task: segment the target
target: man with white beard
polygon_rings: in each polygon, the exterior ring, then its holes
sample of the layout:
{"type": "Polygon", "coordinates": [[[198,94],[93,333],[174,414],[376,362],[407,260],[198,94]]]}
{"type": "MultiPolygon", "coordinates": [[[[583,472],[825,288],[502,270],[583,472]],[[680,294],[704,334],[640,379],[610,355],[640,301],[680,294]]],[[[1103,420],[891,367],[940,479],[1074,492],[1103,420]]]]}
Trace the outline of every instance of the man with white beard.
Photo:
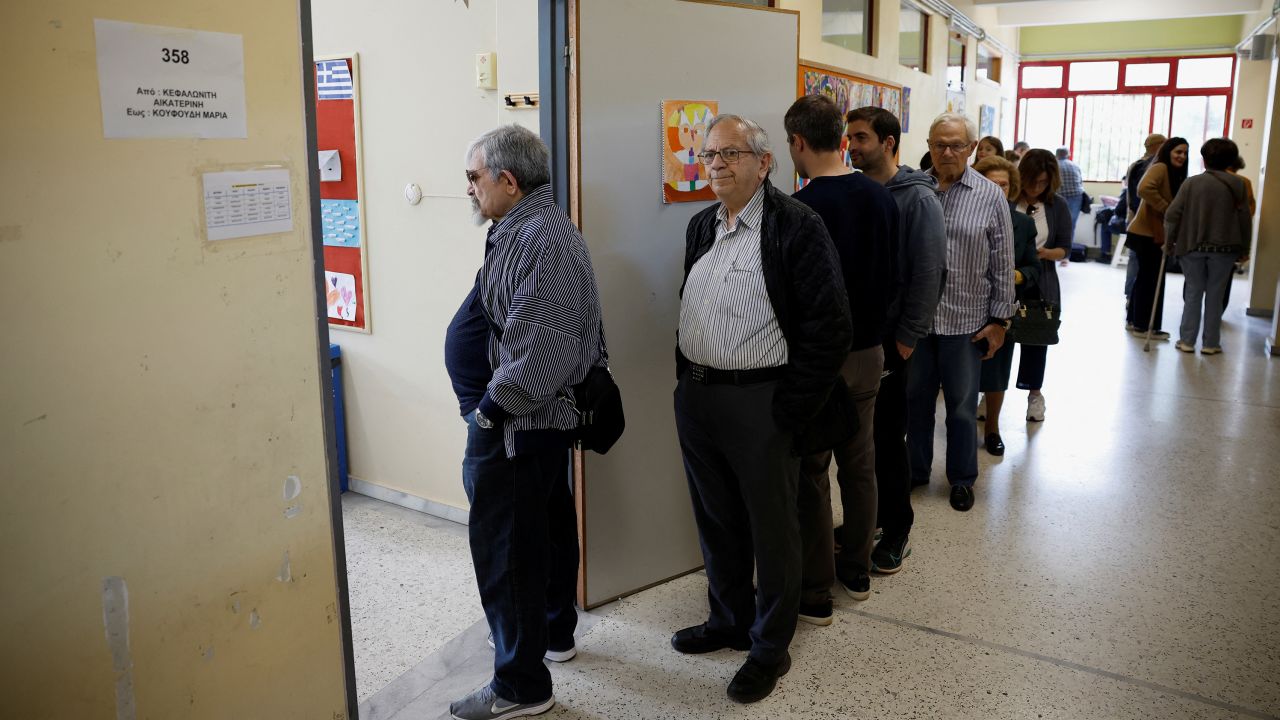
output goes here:
{"type": "Polygon", "coordinates": [[[577,655],[573,637],[577,619],[574,605],[579,557],[575,509],[570,490],[570,452],[579,418],[571,392],[605,353],[598,289],[587,248],[579,230],[555,203],[549,182],[548,150],[537,135],[515,124],[489,131],[471,144],[466,156],[467,190],[477,225],[489,221],[484,260],[473,287],[446,331],[445,363],[469,429],[463,463],[463,483],[471,505],[468,530],[473,563],[495,653],[493,681],[450,705],[451,716],[463,720],[494,720],[539,714],[553,707],[552,681],[543,658],[562,663],[577,655]]]}

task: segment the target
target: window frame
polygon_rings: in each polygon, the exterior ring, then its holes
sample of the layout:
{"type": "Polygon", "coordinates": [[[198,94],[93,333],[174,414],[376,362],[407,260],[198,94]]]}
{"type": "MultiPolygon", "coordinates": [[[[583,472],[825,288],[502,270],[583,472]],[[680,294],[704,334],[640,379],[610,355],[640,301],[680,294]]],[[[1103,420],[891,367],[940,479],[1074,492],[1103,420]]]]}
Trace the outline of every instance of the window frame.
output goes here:
{"type": "Polygon", "coordinates": [[[898,34],[899,43],[898,66],[926,74],[930,72],[930,60],[929,56],[932,14],[911,0],[899,0],[900,7],[909,5],[920,14],[921,20],[920,69],[915,69],[902,63],[901,36],[902,32],[899,22],[898,34]]]}
{"type": "MultiPolygon", "coordinates": [[[[1039,99],[1066,99],[1064,114],[1064,138],[1061,144],[1068,145],[1074,157],[1078,104],[1074,101],[1077,96],[1094,95],[1149,95],[1153,97],[1147,124],[1148,132],[1155,126],[1155,113],[1159,98],[1168,97],[1168,114],[1161,126],[1170,127],[1173,122],[1174,97],[1225,96],[1226,104],[1222,137],[1228,137],[1231,129],[1233,100],[1239,59],[1233,54],[1214,53],[1198,55],[1105,58],[1094,57],[1059,60],[1022,61],[1017,68],[1017,98],[1015,104],[1015,142],[1023,139],[1018,131],[1021,126],[1021,117],[1024,100],[1039,99]],[[1181,88],[1177,87],[1178,67],[1180,61],[1228,57],[1232,58],[1231,79],[1227,86],[1215,88],[1181,88]],[[1069,90],[1071,65],[1075,62],[1095,62],[1100,61],[1118,61],[1117,87],[1112,90],[1069,90]],[[1129,85],[1125,83],[1128,65],[1169,63],[1169,82],[1164,85],[1129,85]],[[1023,83],[1023,68],[1055,66],[1062,68],[1062,82],[1059,88],[1024,88],[1023,83]]],[[[1113,179],[1099,179],[1085,178],[1086,182],[1117,182],[1113,179]]]]}
{"type": "MultiPolygon", "coordinates": [[[[878,46],[877,37],[876,7],[880,0],[866,0],[865,25],[864,29],[866,41],[866,48],[865,52],[821,39],[822,43],[834,46],[852,52],[865,55],[869,57],[877,57],[878,46]]],[[[820,0],[819,5],[819,15],[822,15],[822,4],[820,0]]],[[[777,0],[770,0],[771,7],[777,0]]]]}
{"type": "Polygon", "coordinates": [[[979,41],[976,48],[975,57],[975,81],[990,83],[997,86],[1001,85],[1003,80],[1003,56],[997,49],[985,42],[979,41]],[[983,78],[978,75],[984,50],[987,56],[989,69],[987,77],[983,78]]]}

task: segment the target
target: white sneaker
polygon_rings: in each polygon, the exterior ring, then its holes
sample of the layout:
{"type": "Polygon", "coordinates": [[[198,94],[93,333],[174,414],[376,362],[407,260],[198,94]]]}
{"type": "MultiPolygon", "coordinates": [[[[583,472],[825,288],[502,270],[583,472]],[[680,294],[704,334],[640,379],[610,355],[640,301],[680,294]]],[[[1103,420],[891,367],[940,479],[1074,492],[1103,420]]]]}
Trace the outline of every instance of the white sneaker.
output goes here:
{"type": "Polygon", "coordinates": [[[986,399],[984,393],[980,398],[976,412],[976,419],[980,421],[985,420],[986,414],[986,399]]]}
{"type": "MultiPolygon", "coordinates": [[[[577,653],[576,644],[566,650],[558,651],[549,648],[543,656],[548,660],[559,663],[563,663],[575,658],[577,653]]],[[[487,638],[487,644],[492,649],[496,649],[492,634],[491,632],[487,638]]]]}
{"type": "Polygon", "coordinates": [[[1043,422],[1045,418],[1045,402],[1043,394],[1037,394],[1033,395],[1029,395],[1026,419],[1030,422],[1043,422]]]}

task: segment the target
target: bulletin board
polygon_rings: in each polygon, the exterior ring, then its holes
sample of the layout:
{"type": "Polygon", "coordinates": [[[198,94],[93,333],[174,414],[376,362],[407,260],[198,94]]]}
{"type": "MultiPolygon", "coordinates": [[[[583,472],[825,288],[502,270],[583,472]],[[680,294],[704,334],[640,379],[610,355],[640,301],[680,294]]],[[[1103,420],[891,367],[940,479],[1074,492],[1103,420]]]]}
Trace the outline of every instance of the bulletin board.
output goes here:
{"type": "Polygon", "coordinates": [[[330,327],[370,332],[370,323],[368,283],[367,242],[364,217],[358,58],[355,53],[318,57],[315,61],[317,104],[317,134],[321,176],[316,179],[320,188],[327,311],[330,327]]]}
{"type": "MultiPolygon", "coordinates": [[[[823,94],[833,100],[843,115],[853,109],[869,106],[884,108],[899,118],[905,133],[908,120],[909,91],[904,93],[904,87],[849,74],[821,65],[801,60],[797,67],[797,97],[813,94],[823,94]]],[[[842,152],[846,166],[853,167],[847,149],[847,140],[842,140],[842,152]]],[[[805,181],[797,176],[796,188],[804,187],[805,181]]]]}

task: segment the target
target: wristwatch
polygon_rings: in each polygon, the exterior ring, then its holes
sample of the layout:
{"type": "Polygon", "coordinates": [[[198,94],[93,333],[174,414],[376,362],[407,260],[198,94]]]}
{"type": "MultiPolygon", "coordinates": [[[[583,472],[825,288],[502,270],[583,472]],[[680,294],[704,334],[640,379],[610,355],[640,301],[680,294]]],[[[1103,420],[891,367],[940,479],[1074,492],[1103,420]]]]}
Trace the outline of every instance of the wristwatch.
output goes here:
{"type": "Polygon", "coordinates": [[[1001,318],[991,317],[988,322],[988,324],[999,324],[1005,331],[1009,330],[1012,324],[1012,318],[1001,318]]]}
{"type": "Polygon", "coordinates": [[[475,414],[476,424],[483,429],[494,429],[494,423],[479,410],[477,409],[475,414]]]}

